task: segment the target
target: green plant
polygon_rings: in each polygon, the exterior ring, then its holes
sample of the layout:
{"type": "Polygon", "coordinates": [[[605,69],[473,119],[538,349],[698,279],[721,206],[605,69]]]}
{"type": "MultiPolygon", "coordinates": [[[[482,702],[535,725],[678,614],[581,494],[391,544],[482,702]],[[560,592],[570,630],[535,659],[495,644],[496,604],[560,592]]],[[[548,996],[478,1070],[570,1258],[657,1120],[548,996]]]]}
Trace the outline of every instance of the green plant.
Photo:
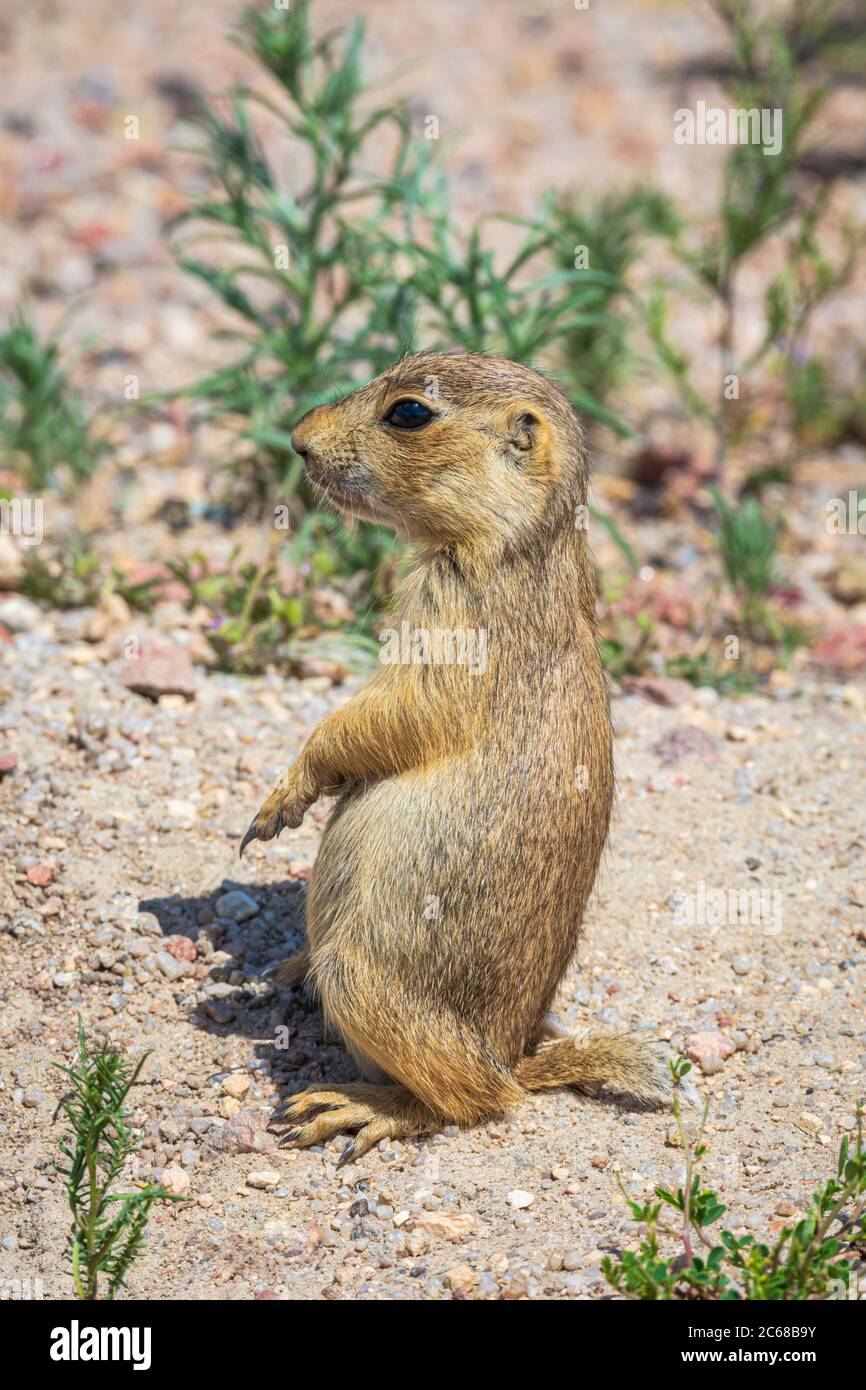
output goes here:
{"type": "Polygon", "coordinates": [[[196,120],[212,191],[197,198],[176,225],[192,229],[177,250],[181,266],[207,283],[243,323],[241,358],[189,388],[211,413],[240,420],[247,467],[259,494],[276,486],[281,497],[300,495],[304,512],[313,506],[289,440],[293,424],[313,403],[345,393],[382,370],[423,337],[425,348],[501,352],[523,363],[542,359],[560,373],[565,390],[585,413],[623,428],[601,401],[625,330],[613,321],[613,307],[641,226],[661,217],[661,201],[639,191],[585,219],[550,194],[534,220],[511,219],[521,239],[507,265],[498,265],[480,220],[465,237],[457,233],[450,211],[447,175],[431,154],[432,143],[413,137],[411,116],[405,102],[369,106],[362,71],[362,25],[356,21],[342,39],[335,34],[313,37],[309,0],[300,0],[289,10],[246,10],[240,37],[275,83],[274,96],[246,89],[234,92],[228,113],[204,106],[196,120]],[[308,173],[282,185],[252,122],[254,107],[276,120],[299,151],[293,167],[308,173]],[[589,237],[600,268],[577,268],[570,260],[577,235],[589,237]],[[223,264],[191,253],[205,235],[223,241],[223,264]],[[366,167],[371,145],[388,150],[387,172],[373,176],[366,167]],[[598,373],[582,349],[600,333],[598,373]]]}
{"type": "Polygon", "coordinates": [[[119,570],[112,567],[108,573],[102,559],[83,537],[78,536],[48,556],[44,556],[34,548],[25,552],[19,586],[22,593],[35,600],[62,609],[96,606],[111,593],[117,593],[134,609],[148,611],[156,601],[158,581],[149,580],[133,584],[128,582],[119,570]]]}
{"type": "MultiPolygon", "coordinates": [[[[293,424],[310,406],[361,385],[423,339],[426,348],[497,352],[552,368],[578,408],[622,432],[624,428],[605,403],[617,363],[622,371],[626,333],[621,276],[644,230],[664,217],[662,200],[636,190],[582,218],[573,207],[548,195],[536,219],[510,219],[518,245],[504,266],[492,253],[483,220],[462,236],[451,217],[447,175],[431,154],[432,143],[415,138],[406,103],[372,104],[362,74],[362,26],[316,38],[311,28],[309,0],[298,0],[290,9],[247,9],[239,37],[270,78],[271,93],[236,90],[227,108],[201,107],[195,121],[210,186],[176,223],[178,262],[214,290],[239,327],[231,332],[243,345],[237,361],[187,388],[210,415],[238,423],[241,448],[232,476],[260,505],[269,494],[288,506],[294,526],[321,514],[290,441],[293,424]],[[297,152],[288,181],[280,179],[259,136],[254,116],[276,122],[297,152]],[[576,236],[589,238],[593,267],[580,269],[572,261],[576,236]],[[389,152],[386,172],[374,175],[366,169],[373,147],[389,152]]],[[[351,534],[317,519],[317,557],[330,548],[336,572],[350,555],[369,574],[386,576],[364,596],[374,609],[380,605],[394,545],[365,521],[351,534]]],[[[234,651],[247,648],[250,629],[240,615],[244,627],[234,651]]]]}
{"type": "Polygon", "coordinates": [[[589,517],[600,525],[606,530],[622,556],[631,575],[636,575],[639,570],[639,564],[634,550],[617,521],[609,514],[602,511],[591,504],[587,509],[589,517]]]}
{"type": "Polygon", "coordinates": [[[112,1300],[122,1288],[134,1259],[141,1253],[151,1209],[155,1202],[187,1200],[152,1184],[131,1193],[112,1190],[128,1160],[137,1153],[139,1147],[128,1122],[125,1104],[148,1055],[143,1056],[133,1069],[107,1042],[96,1052],[90,1051],[79,1015],[78,1037],[79,1053],[77,1065],[59,1066],[72,1087],[58,1105],[71,1125],[71,1134],[59,1143],[69,1166],[55,1165],[65,1178],[72,1217],[69,1246],[75,1292],[80,1299],[94,1300],[99,1296],[100,1279],[108,1280],[107,1297],[112,1300]]]}
{"type": "Polygon", "coordinates": [[[726,576],[733,592],[744,597],[746,603],[752,605],[765,598],[777,577],[778,526],[767,518],[757,497],[749,496],[735,504],[724,498],[717,488],[711,486],[710,490],[718,524],[716,537],[726,576]]]}
{"type": "Polygon", "coordinates": [[[779,663],[786,667],[794,651],[808,640],[807,630],[799,623],[786,623],[771,602],[772,590],[779,585],[778,556],[779,525],[766,516],[758,496],[748,494],[733,504],[712,484],[709,489],[718,524],[716,538],[726,578],[731,589],[740,602],[743,622],[747,632],[779,647],[779,663]]]}
{"type": "Polygon", "coordinates": [[[765,340],[757,352],[773,350],[782,374],[790,416],[797,438],[816,443],[846,435],[845,405],[830,383],[827,366],[811,353],[808,340],[811,321],[816,309],[850,283],[866,238],[863,229],[851,223],[842,232],[844,248],[834,264],[829,261],[819,241],[820,224],[831,193],[828,186],[821,190],[810,206],[801,212],[789,244],[787,262],[767,290],[765,340]]]}
{"type": "Polygon", "coordinates": [[[838,433],[838,421],[827,378],[825,366],[820,360],[812,358],[799,358],[792,355],[787,358],[786,391],[797,435],[813,442],[829,440],[838,433]]]}
{"type": "Polygon", "coordinates": [[[804,1216],[793,1226],[786,1226],[770,1244],[723,1229],[717,1235],[709,1230],[725,1215],[726,1209],[713,1191],[704,1187],[696,1165],[707,1151],[703,1138],[709,1108],[706,1104],[693,1141],[681,1116],[680,1091],[691,1064],[678,1058],[671,1065],[675,1091],[674,1114],[685,1158],[684,1182],[675,1192],[656,1186],[655,1199],[642,1204],[625,1197],[634,1219],[646,1229],[637,1251],[625,1251],[617,1261],[607,1257],[602,1263],[603,1274],[612,1287],[627,1298],[666,1301],[677,1299],[778,1301],[834,1298],[840,1286],[849,1287],[849,1259],[866,1243],[866,1149],[863,1137],[863,1117],[859,1107],[853,1145],[846,1136],[841,1143],[835,1175],[813,1194],[804,1216]],[[662,1241],[673,1242],[678,1255],[665,1255],[662,1241]],[[675,1224],[669,1226],[662,1218],[673,1213],[675,1224]]]}
{"type": "Polygon", "coordinates": [[[611,677],[616,680],[626,675],[642,675],[647,668],[655,632],[654,625],[647,613],[639,612],[634,618],[619,614],[604,615],[601,620],[599,630],[599,645],[603,661],[611,677]]]}
{"type": "Polygon", "coordinates": [[[693,651],[670,658],[665,664],[665,672],[667,676],[685,680],[697,687],[709,687],[723,694],[732,695],[746,693],[754,689],[757,684],[757,675],[747,668],[743,670],[743,663],[729,661],[711,652],[709,640],[704,636],[697,643],[693,651]]]}
{"type": "Polygon", "coordinates": [[[846,230],[844,254],[832,266],[821,248],[821,227],[829,196],[829,184],[817,186],[811,169],[815,123],[830,88],[819,70],[799,60],[804,49],[819,50],[837,34],[834,26],[817,24],[813,5],[796,0],[787,19],[759,13],[745,0],[711,0],[712,7],[726,28],[732,57],[725,76],[732,108],[745,112],[777,112],[775,132],[780,147],[769,155],[761,142],[734,143],[725,162],[718,210],[711,227],[698,233],[694,228],[671,236],[671,247],[694,287],[715,305],[720,323],[718,372],[715,392],[709,397],[693,384],[690,358],[672,343],[668,328],[670,289],[657,282],[645,305],[649,333],[660,360],[674,380],[688,411],[710,424],[715,432],[717,474],[723,479],[728,449],[744,416],[737,408],[741,378],[777,355],[791,370],[790,394],[794,427],[802,427],[802,382],[797,382],[797,365],[815,309],[849,282],[865,239],[862,227],[846,230]],[[784,256],[784,267],[770,279],[765,290],[761,339],[746,359],[742,359],[740,323],[742,271],[751,257],[775,238],[784,256]]]}
{"type": "Polygon", "coordinates": [[[620,193],[610,193],[595,206],[580,207],[569,197],[559,197],[552,210],[552,252],[561,270],[566,271],[584,254],[590,267],[600,274],[591,286],[597,314],[569,325],[562,339],[562,352],[572,374],[596,400],[605,405],[637,359],[630,342],[636,314],[633,297],[626,286],[627,275],[648,237],[675,238],[681,232],[681,219],[670,198],[655,189],[639,185],[620,193]]]}
{"type": "Polygon", "coordinates": [[[41,338],[32,319],[20,308],[0,335],[0,444],[5,462],[20,474],[24,486],[38,491],[52,486],[76,484],[90,476],[105,447],[105,441],[97,437],[80,396],[75,392],[60,361],[61,351],[59,337],[41,338]]]}
{"type": "Polygon", "coordinates": [[[616,316],[617,301],[625,295],[624,286],[614,273],[573,263],[579,216],[556,204],[553,194],[546,195],[536,219],[500,217],[478,220],[466,237],[457,232],[450,216],[447,179],[439,169],[431,188],[423,188],[411,223],[392,236],[392,255],[405,257],[411,267],[410,284],[419,333],[430,350],[459,349],[500,354],[515,361],[548,368],[573,404],[591,421],[602,421],[622,435],[629,431],[604,402],[612,384],[609,359],[613,342],[625,343],[627,320],[616,316]],[[521,239],[506,263],[501,265],[487,241],[487,221],[507,222],[519,230],[521,239]],[[598,357],[579,352],[582,344],[598,338],[598,357]]]}
{"type": "Polygon", "coordinates": [[[305,545],[294,552],[300,557],[299,581],[288,595],[276,561],[273,544],[259,563],[239,560],[239,552],[234,550],[225,569],[213,569],[202,552],[169,564],[172,574],[188,591],[187,606],[191,609],[203,604],[213,615],[204,632],[221,668],[249,676],[274,665],[296,671],[309,667],[311,663],[362,673],[372,666],[379,648],[361,622],[352,621],[344,602],[337,616],[328,611],[328,593],[320,588],[332,576],[335,548],[325,544],[319,549],[305,545]]]}
{"type": "Polygon", "coordinates": [[[831,446],[849,441],[866,442],[866,389],[859,387],[852,392],[839,385],[827,363],[809,354],[808,349],[802,346],[782,358],[786,396],[797,436],[807,444],[831,446]]]}
{"type": "Polygon", "coordinates": [[[413,142],[405,109],[399,103],[366,109],[361,60],[362,25],[356,20],[342,41],[335,33],[316,39],[310,29],[309,0],[298,0],[290,9],[246,10],[239,39],[275,82],[275,96],[243,89],[234,92],[227,112],[204,106],[195,119],[212,188],[197,199],[175,225],[194,227],[194,235],[176,249],[182,267],[205,282],[241,322],[242,354],[235,362],[194,385],[188,394],[207,402],[210,414],[238,419],[247,449],[247,472],[260,494],[276,485],[280,496],[292,497],[302,485],[303,469],[290,444],[291,427],[300,415],[329,394],[339,395],[383,369],[412,342],[408,288],[394,273],[389,242],[382,233],[386,220],[415,203],[423,162],[413,142]],[[254,107],[276,120],[295,150],[293,186],[282,186],[253,125],[254,107]],[[381,148],[391,143],[390,167],[383,177],[368,173],[364,166],[373,138],[381,148]],[[230,249],[222,264],[191,253],[204,235],[230,249]]]}

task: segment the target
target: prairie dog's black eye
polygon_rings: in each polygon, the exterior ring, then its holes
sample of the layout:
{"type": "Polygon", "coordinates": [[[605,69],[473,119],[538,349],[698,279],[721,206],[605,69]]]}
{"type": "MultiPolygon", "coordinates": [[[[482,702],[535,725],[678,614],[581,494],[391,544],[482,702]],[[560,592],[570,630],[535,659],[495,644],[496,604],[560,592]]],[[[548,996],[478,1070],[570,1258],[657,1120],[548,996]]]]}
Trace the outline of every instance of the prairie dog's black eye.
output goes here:
{"type": "Polygon", "coordinates": [[[421,402],[409,398],[395,402],[385,419],[385,423],[401,429],[417,429],[427,424],[433,418],[434,412],[421,402]]]}

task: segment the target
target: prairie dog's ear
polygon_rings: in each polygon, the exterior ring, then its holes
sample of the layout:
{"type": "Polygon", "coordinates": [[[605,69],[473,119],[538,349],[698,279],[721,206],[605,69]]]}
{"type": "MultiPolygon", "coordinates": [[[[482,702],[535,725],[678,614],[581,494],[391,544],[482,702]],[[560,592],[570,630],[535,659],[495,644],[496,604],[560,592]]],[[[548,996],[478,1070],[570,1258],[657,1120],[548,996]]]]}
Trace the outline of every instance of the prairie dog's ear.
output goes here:
{"type": "Polygon", "coordinates": [[[519,467],[535,466],[540,467],[550,466],[552,451],[552,432],[544,410],[535,401],[518,401],[510,408],[507,421],[507,442],[513,462],[519,467]]]}

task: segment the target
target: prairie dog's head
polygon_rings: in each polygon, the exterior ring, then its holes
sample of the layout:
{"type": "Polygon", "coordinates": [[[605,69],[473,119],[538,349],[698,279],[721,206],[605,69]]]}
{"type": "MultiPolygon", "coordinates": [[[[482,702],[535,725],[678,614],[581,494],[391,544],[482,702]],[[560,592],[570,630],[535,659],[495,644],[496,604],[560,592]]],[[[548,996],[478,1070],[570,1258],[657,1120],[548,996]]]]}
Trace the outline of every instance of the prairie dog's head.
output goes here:
{"type": "Polygon", "coordinates": [[[506,359],[473,354],[416,354],[403,359],[374,381],[336,403],[315,407],[297,424],[291,440],[325,501],[347,514],[387,523],[413,540],[430,545],[498,547],[524,544],[565,524],[574,525],[575,506],[585,502],[586,480],[579,423],[567,399],[545,376],[506,359]]]}

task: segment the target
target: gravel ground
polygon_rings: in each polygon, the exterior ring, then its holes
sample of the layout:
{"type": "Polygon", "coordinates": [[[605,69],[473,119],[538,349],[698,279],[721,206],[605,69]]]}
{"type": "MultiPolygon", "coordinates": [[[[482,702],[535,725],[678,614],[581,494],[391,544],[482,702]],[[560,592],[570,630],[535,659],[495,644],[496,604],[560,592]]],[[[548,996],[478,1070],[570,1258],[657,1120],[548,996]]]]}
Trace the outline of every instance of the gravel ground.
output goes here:
{"type": "MultiPolygon", "coordinates": [[[[600,1298],[600,1260],[637,1239],[624,1199],[677,1180],[682,1160],[668,1113],[639,1113],[568,1094],[537,1095],[499,1123],[378,1150],[337,1173],[340,1144],[298,1153],[278,1150],[264,1123],[276,1100],[315,1081],[352,1078],[352,1065],[299,991],[273,992],[262,972],[302,941],[302,896],[327,808],[318,807],[302,829],[237,859],[239,835],[317,720],[353,690],[321,676],[244,680],[203,669],[205,622],[170,593],[146,621],[113,596],[97,610],[45,611],[14,593],[18,556],[0,553],[0,1279],[41,1280],[46,1298],[70,1297],[64,1192],[51,1167],[62,1125],[53,1118],[62,1083],[54,1064],[72,1059],[79,1012],[92,1039],[105,1035],[132,1057],[151,1048],[133,1118],[144,1139],[135,1177],[159,1176],[194,1201],[156,1211],[128,1292],[139,1298],[600,1298]],[[131,648],[167,645],[164,668],[129,688],[131,648]]],[[[826,502],[864,484],[866,453],[851,445],[798,457],[785,499],[784,562],[798,616],[833,647],[822,674],[805,649],[757,695],[735,699],[665,684],[615,696],[621,797],[608,855],[559,1012],[570,1026],[640,1027],[695,1056],[697,1085],[711,1100],[705,1175],[728,1205],[734,1230],[777,1232],[831,1169],[839,1135],[852,1127],[866,1059],[863,771],[866,581],[861,538],[827,533],[826,502]],[[741,920],[729,895],[750,894],[741,920]]],[[[212,98],[252,72],[225,38],[241,7],[235,0],[152,0],[130,7],[97,0],[85,7],[34,5],[0,17],[0,213],[5,219],[0,318],[25,294],[46,329],[77,305],[68,331],[85,346],[87,400],[115,403],[130,372],[146,392],[191,379],[227,354],[224,318],[201,287],[171,262],[164,229],[199,182],[178,118],[196,90],[212,98]],[[122,138],[127,114],[140,117],[141,140],[122,138]]],[[[534,214],[546,186],[592,193],[650,176],[692,210],[710,210],[721,151],[673,147],[672,110],[715,92],[673,70],[715,42],[706,11],[682,0],[628,0],[579,12],[559,0],[500,7],[449,0],[424,10],[369,0],[370,71],[410,96],[416,119],[439,115],[459,219],[495,212],[534,214]]],[[[260,555],[263,526],[247,521],[229,532],[207,522],[203,501],[223,487],[227,439],[174,402],[161,419],[130,419],[117,426],[118,449],[75,505],[45,500],[48,546],[77,530],[126,573],[200,549],[218,566],[235,546],[260,555]],[[179,534],[163,520],[164,503],[190,514],[179,534]]],[[[638,440],[597,449],[599,500],[622,520],[646,570],[635,603],[652,611],[660,653],[693,647],[703,605],[720,612],[718,559],[704,523],[676,497],[645,517],[625,457],[662,424],[684,424],[658,374],[635,385],[628,402],[638,440]]],[[[845,344],[841,376],[857,381],[863,332],[862,278],[818,317],[817,349],[845,344]]],[[[713,370],[715,325],[700,306],[682,306],[676,332],[693,349],[697,374],[713,370]]],[[[856,144],[866,116],[866,90],[834,92],[828,134],[856,144]]],[[[863,183],[843,184],[834,200],[839,223],[863,213],[863,183]]],[[[354,6],[321,0],[320,26],[345,23],[354,6]]],[[[621,561],[603,530],[592,541],[607,576],[621,561]]],[[[761,302],[763,252],[744,311],[761,302]]]]}
{"type": "MultiPolygon", "coordinates": [[[[565,1093],[529,1098],[519,1112],[473,1131],[384,1146],[347,1170],[335,1169],[342,1141],[306,1153],[277,1150],[263,1124],[281,1095],[321,1079],[350,1079],[350,1060],[324,1035],[318,1010],[295,991],[273,992],[261,972],[301,941],[304,884],[327,808],[317,810],[303,829],[236,861],[237,840],[277,773],[318,719],[348,692],[318,678],[297,682],[197,673],[194,698],[137,695],[78,633],[92,615],[48,616],[16,599],[18,631],[2,653],[3,720],[19,761],[3,781],[2,1181],[0,1185],[0,1275],[42,1280],[46,1297],[64,1297],[71,1287],[62,1259],[66,1217],[63,1187],[51,1168],[60,1126],[51,1119],[62,1086],[52,1063],[71,1057],[78,1011],[94,1039],[104,1034],[130,1054],[153,1049],[133,1113],[144,1139],[136,1176],[164,1178],[196,1200],[153,1215],[147,1253],[133,1273],[130,1294],[148,1298],[588,1298],[601,1296],[600,1260],[636,1239],[617,1181],[633,1196],[677,1179],[680,1162],[668,1113],[638,1113],[565,1093]]],[[[621,797],[608,860],[588,915],[580,962],[563,989],[560,1011],[567,1024],[641,1027],[704,1060],[694,1071],[711,1104],[706,1177],[728,1203],[733,1229],[777,1231],[829,1170],[840,1133],[851,1129],[866,1056],[862,771],[866,730],[861,689],[779,682],[775,698],[720,699],[711,691],[670,691],[685,702],[666,708],[633,693],[615,699],[621,797]],[[712,891],[756,890],[745,921],[715,909],[712,891]]]]}

